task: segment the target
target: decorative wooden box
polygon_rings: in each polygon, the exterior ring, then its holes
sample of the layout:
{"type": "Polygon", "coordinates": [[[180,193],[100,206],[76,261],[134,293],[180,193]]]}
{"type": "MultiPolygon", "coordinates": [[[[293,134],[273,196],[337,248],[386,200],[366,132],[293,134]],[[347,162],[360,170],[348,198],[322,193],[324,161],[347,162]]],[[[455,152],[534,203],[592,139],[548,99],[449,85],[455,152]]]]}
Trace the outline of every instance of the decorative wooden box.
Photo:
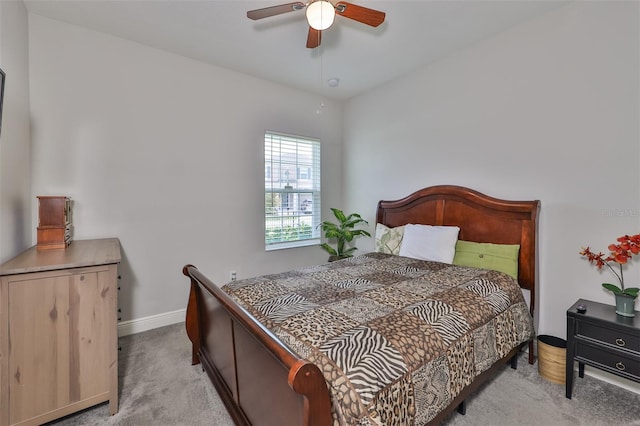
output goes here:
{"type": "Polygon", "coordinates": [[[64,249],[71,243],[72,239],[71,206],[70,198],[63,196],[38,196],[39,208],[39,221],[37,229],[37,250],[54,249],[64,249]]]}

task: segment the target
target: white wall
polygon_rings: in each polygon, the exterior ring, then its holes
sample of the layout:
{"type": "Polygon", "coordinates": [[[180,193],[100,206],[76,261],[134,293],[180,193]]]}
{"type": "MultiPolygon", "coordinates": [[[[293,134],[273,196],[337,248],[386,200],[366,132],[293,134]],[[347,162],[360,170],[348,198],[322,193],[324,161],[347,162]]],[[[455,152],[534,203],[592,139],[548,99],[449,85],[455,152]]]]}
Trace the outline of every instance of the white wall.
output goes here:
{"type": "MultiPolygon", "coordinates": [[[[398,199],[422,187],[438,184],[454,184],[470,187],[500,199],[541,199],[539,238],[539,334],[565,335],[567,310],[579,297],[613,305],[613,297],[599,285],[614,278],[605,272],[601,274],[577,254],[583,245],[602,251],[620,235],[640,232],[639,39],[639,4],[635,2],[577,2],[455,53],[432,65],[354,99],[345,105],[345,198],[348,210],[362,212],[373,223],[376,203],[380,199],[398,199]]],[[[627,284],[640,284],[640,263],[636,261],[626,271],[627,284]]]]}
{"type": "Polygon", "coordinates": [[[31,149],[30,140],[28,62],[28,48],[27,11],[22,1],[0,1],[0,66],[6,75],[6,80],[3,109],[2,128],[0,135],[0,264],[31,245],[32,231],[30,216],[32,201],[30,184],[30,159],[31,149]]]}
{"type": "MultiPolygon", "coordinates": [[[[315,114],[320,101],[319,97],[110,36],[30,14],[30,70],[33,137],[33,195],[62,194],[72,196],[75,238],[119,237],[123,249],[121,305],[124,320],[144,318],[186,308],[188,284],[180,269],[187,263],[194,264],[219,285],[229,280],[229,270],[236,270],[239,278],[286,270],[327,260],[320,247],[265,252],[263,230],[263,139],[265,129],[321,138],[323,166],[323,211],[341,202],[341,151],[342,113],[340,104],[329,103],[321,115],[315,114]]],[[[34,228],[38,212],[32,211],[34,228]]]]}

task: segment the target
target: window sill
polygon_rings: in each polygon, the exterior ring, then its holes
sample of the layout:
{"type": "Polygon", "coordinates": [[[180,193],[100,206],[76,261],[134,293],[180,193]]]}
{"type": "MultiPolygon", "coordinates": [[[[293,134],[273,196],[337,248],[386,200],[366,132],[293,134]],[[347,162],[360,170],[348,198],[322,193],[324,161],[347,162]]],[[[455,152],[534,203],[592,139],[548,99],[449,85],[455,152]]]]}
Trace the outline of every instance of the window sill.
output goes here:
{"type": "Polygon", "coordinates": [[[318,237],[317,239],[311,239],[296,241],[291,241],[279,243],[270,244],[265,246],[265,251],[273,251],[277,250],[309,246],[318,245],[322,242],[318,237]]]}

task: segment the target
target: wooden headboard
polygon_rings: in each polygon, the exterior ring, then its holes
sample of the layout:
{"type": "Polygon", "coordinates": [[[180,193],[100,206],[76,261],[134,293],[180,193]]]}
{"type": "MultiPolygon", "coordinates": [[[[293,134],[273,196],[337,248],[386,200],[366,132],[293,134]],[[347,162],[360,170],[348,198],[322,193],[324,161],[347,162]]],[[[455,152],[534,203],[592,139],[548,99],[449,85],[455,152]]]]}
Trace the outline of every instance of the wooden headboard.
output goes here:
{"type": "Polygon", "coordinates": [[[421,189],[402,199],[391,201],[379,201],[377,209],[376,221],[390,227],[400,226],[411,223],[445,226],[456,226],[460,228],[459,239],[469,241],[520,245],[518,280],[521,287],[530,291],[530,309],[532,313],[535,302],[535,292],[537,285],[537,221],[540,205],[540,201],[513,201],[494,198],[468,188],[449,185],[442,185],[421,189]]]}

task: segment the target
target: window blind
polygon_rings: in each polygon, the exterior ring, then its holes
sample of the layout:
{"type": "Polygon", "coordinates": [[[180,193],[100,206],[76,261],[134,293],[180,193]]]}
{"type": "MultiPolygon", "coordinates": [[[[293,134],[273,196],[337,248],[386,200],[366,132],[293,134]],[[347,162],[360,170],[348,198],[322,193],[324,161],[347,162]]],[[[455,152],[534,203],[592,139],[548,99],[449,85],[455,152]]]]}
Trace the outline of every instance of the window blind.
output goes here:
{"type": "Polygon", "coordinates": [[[321,186],[321,161],[320,140],[272,132],[266,132],[264,143],[265,191],[265,250],[320,244],[320,230],[317,226],[320,222],[321,186]]]}

